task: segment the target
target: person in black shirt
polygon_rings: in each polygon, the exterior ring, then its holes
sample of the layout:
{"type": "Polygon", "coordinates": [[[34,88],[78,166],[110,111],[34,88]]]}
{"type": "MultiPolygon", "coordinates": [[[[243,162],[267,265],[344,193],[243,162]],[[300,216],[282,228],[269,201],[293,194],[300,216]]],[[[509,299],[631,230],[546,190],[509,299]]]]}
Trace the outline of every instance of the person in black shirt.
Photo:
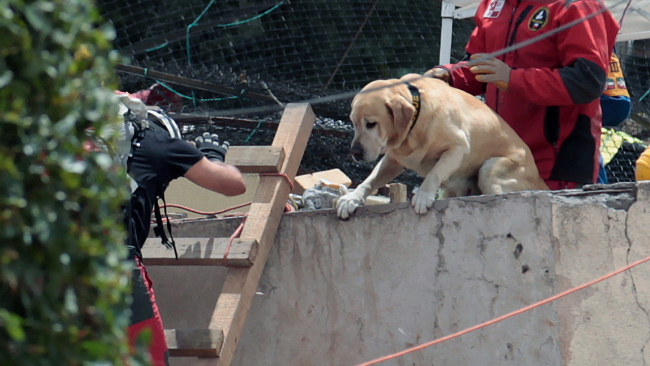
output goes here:
{"type": "Polygon", "coordinates": [[[176,178],[183,177],[204,188],[229,196],[235,196],[245,193],[246,187],[240,172],[236,167],[224,163],[228,145],[220,143],[217,135],[205,134],[196,140],[196,146],[177,137],[172,137],[173,130],[168,130],[159,120],[160,114],[147,112],[148,128],[144,128],[135,135],[128,166],[128,174],[137,184],[125,209],[125,224],[128,233],[127,244],[130,251],[128,256],[136,262],[132,278],[133,292],[132,312],[128,332],[130,343],[133,347],[139,334],[145,329],[151,330],[151,342],[149,348],[153,366],[169,366],[169,360],[162,322],[155,300],[151,281],[144,265],[141,250],[150,231],[151,213],[168,184],[176,178]]]}

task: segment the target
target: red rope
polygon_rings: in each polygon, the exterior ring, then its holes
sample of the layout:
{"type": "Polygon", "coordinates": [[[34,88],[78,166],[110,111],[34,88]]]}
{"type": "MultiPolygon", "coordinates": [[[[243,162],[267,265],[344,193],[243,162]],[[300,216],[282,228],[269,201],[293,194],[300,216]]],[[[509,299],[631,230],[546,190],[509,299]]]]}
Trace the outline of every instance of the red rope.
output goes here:
{"type": "MultiPolygon", "coordinates": [[[[248,214],[246,213],[243,218],[240,224],[235,231],[230,237],[224,253],[223,263],[224,267],[228,267],[227,257],[229,253],[232,244],[235,238],[239,238],[244,226],[248,214]]],[[[287,203],[286,203],[284,208],[284,212],[293,212],[295,211],[294,207],[287,203]]]]}
{"type": "Polygon", "coordinates": [[[224,267],[228,267],[227,257],[229,253],[232,243],[233,242],[235,238],[239,238],[244,226],[244,224],[248,215],[249,214],[245,214],[241,222],[237,228],[230,237],[226,248],[224,252],[223,263],[224,267]]]}
{"type": "Polygon", "coordinates": [[[613,272],[591,281],[584,284],[562,292],[553,296],[520,309],[483,323],[474,326],[441,338],[392,354],[385,356],[357,365],[358,366],[370,366],[402,356],[446,341],[463,335],[488,326],[520,314],[568,295],[619,274],[636,266],[650,260],[650,256],[633,263],[613,272]]]}
{"type": "MultiPolygon", "coordinates": [[[[230,237],[224,253],[223,263],[224,267],[228,267],[227,257],[230,251],[232,243],[234,239],[239,237],[243,229],[248,214],[245,214],[240,224],[235,231],[230,237]]],[[[260,173],[260,176],[279,176],[283,177],[290,187],[290,191],[293,191],[294,186],[292,181],[286,174],[282,173],[260,173]]],[[[285,202],[284,212],[290,212],[295,211],[292,206],[285,202]]]]}
{"type": "MultiPolygon", "coordinates": [[[[182,209],[196,214],[208,216],[214,216],[239,208],[253,204],[252,202],[248,202],[218,211],[212,212],[205,212],[181,205],[175,204],[166,204],[160,207],[163,208],[168,207],[182,209]]],[[[239,237],[243,229],[248,214],[244,214],[241,223],[230,237],[224,252],[223,262],[225,267],[228,267],[227,259],[233,240],[239,237]]],[[[290,191],[294,190],[294,184],[287,174],[278,172],[280,173],[260,173],[260,176],[279,176],[283,177],[290,187],[290,191]]],[[[293,206],[288,203],[285,203],[284,212],[294,212],[295,210],[293,206]]]]}
{"type": "Polygon", "coordinates": [[[619,28],[621,28],[622,27],[624,18],[627,12],[629,7],[631,4],[632,0],[629,0],[626,6],[623,11],[620,19],[619,20],[619,28]]]}
{"type": "Polygon", "coordinates": [[[283,177],[290,187],[290,192],[293,191],[294,187],[294,185],[291,179],[284,173],[279,172],[275,173],[260,173],[260,176],[279,176],[283,177]]]}
{"type": "Polygon", "coordinates": [[[253,202],[248,202],[242,204],[231,207],[220,211],[212,212],[207,212],[201,211],[188,207],[177,204],[167,204],[160,207],[162,208],[167,207],[176,208],[191,212],[196,214],[208,216],[213,216],[227,212],[232,210],[250,205],[253,202]]]}
{"type": "MultiPolygon", "coordinates": [[[[238,205],[218,211],[212,212],[208,212],[202,211],[185,206],[177,204],[170,204],[162,205],[161,208],[167,207],[180,209],[197,214],[201,215],[210,216],[215,216],[232,210],[250,205],[253,202],[249,202],[238,205]]],[[[290,191],[293,191],[294,185],[291,179],[286,174],[282,173],[260,173],[260,176],[279,176],[283,177],[290,187],[290,191]]],[[[291,205],[287,204],[285,207],[285,212],[290,212],[295,211],[291,205]]]]}

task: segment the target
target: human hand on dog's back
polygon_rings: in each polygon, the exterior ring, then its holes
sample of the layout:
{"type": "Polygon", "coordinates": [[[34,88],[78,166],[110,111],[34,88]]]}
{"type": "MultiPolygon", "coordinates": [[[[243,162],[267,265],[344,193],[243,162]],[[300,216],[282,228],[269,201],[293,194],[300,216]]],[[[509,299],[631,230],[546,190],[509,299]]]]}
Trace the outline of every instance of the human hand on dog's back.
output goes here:
{"type": "Polygon", "coordinates": [[[605,86],[611,53],[619,27],[618,22],[601,2],[552,0],[523,0],[513,1],[481,0],[475,15],[476,26],[465,47],[466,57],[458,62],[436,66],[425,74],[445,80],[454,87],[476,96],[483,95],[486,104],[509,124],[530,148],[537,164],[540,175],[551,189],[565,189],[596,182],[599,164],[598,143],[602,121],[598,100],[605,86]],[[543,37],[556,33],[562,36],[543,37]],[[517,47],[530,42],[534,44],[517,47]]]}
{"type": "Polygon", "coordinates": [[[434,67],[425,73],[424,76],[429,77],[440,79],[446,82],[447,83],[449,83],[449,73],[447,69],[440,67],[434,67]]]}

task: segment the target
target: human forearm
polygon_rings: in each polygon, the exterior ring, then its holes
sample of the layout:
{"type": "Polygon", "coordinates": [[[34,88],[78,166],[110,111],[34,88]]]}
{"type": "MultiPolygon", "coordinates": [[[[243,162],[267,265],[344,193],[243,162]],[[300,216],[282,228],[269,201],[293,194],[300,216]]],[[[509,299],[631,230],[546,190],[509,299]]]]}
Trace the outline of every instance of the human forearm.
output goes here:
{"type": "Polygon", "coordinates": [[[188,170],[184,176],[194,183],[209,190],[229,196],[233,196],[240,195],[246,192],[246,186],[240,171],[234,166],[216,161],[212,162],[205,157],[188,170]]]}

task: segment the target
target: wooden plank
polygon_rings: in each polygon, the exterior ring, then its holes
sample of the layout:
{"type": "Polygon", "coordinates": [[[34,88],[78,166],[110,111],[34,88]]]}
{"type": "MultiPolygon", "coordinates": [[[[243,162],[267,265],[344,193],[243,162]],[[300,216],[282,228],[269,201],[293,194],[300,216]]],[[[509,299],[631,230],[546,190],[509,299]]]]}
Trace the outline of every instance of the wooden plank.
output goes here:
{"type": "Polygon", "coordinates": [[[160,81],[192,88],[226,95],[239,96],[254,100],[273,102],[275,107],[275,100],[269,96],[247,91],[243,88],[233,88],[193,79],[180,76],[147,69],[140,67],[129,65],[119,64],[115,66],[115,71],[134,75],[141,76],[160,81]]]}
{"type": "Polygon", "coordinates": [[[242,173],[256,173],[279,172],[285,157],[285,153],[283,148],[278,146],[231,146],[228,150],[226,157],[226,163],[236,166],[242,173]]]}
{"type": "Polygon", "coordinates": [[[391,203],[398,203],[407,201],[407,185],[400,183],[393,183],[389,185],[389,195],[391,203]]]}
{"type": "MultiPolygon", "coordinates": [[[[234,356],[236,346],[240,336],[254,295],[257,289],[262,272],[277,230],[290,189],[284,178],[273,176],[262,176],[245,225],[240,238],[256,239],[260,244],[256,262],[250,268],[229,268],[225,282],[209,324],[209,329],[223,329],[225,340],[218,359],[198,358],[197,365],[203,366],[229,366],[234,356]]],[[[293,180],[296,174],[316,118],[309,104],[290,103],[285,109],[272,145],[285,147],[286,156],[281,171],[293,180]]]]}
{"type": "Polygon", "coordinates": [[[220,351],[223,343],[224,336],[222,330],[218,329],[164,329],[169,355],[173,357],[218,357],[220,351]]]}
{"type": "MultiPolygon", "coordinates": [[[[229,238],[175,238],[176,246],[179,257],[180,258],[176,259],[173,249],[169,249],[162,245],[160,238],[148,238],[142,249],[143,258],[147,266],[180,266],[184,265],[199,266],[223,266],[223,259],[229,238]]],[[[257,241],[253,239],[234,239],[229,250],[227,261],[229,266],[251,266],[255,261],[259,246],[257,241]]]]}

